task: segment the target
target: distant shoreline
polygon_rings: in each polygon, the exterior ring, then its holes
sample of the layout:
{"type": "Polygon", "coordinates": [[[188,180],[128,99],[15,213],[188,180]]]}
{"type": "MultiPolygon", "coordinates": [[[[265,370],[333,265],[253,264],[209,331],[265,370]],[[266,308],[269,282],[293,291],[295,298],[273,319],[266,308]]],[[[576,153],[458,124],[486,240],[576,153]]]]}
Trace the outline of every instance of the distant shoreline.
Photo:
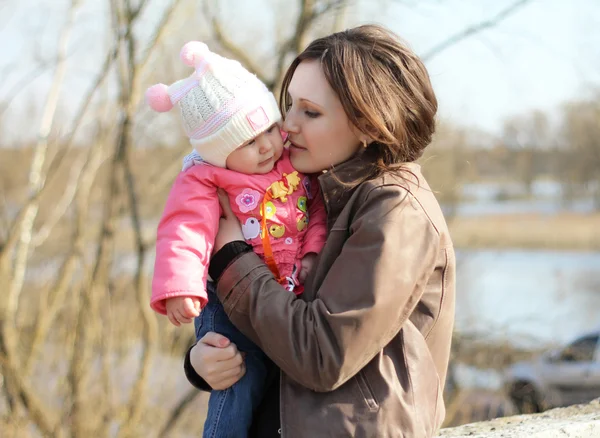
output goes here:
{"type": "Polygon", "coordinates": [[[600,213],[587,214],[567,213],[561,213],[554,215],[530,214],[506,214],[478,216],[456,216],[448,220],[450,231],[455,247],[469,249],[528,249],[551,250],[583,250],[596,251],[600,250],[600,213]]]}

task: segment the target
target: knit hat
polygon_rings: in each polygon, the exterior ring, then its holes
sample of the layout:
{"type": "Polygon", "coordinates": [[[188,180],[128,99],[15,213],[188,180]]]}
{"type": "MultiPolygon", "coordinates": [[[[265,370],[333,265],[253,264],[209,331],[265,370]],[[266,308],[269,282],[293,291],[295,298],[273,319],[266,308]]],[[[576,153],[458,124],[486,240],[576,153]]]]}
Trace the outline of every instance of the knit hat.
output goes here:
{"type": "Polygon", "coordinates": [[[184,64],[195,67],[195,72],[187,78],[176,82],[169,86],[157,84],[146,90],[146,101],[153,110],[160,112],[169,111],[175,103],[179,103],[185,131],[195,149],[206,162],[219,167],[224,167],[229,154],[244,143],[256,137],[282,118],[276,101],[273,95],[257,77],[246,70],[239,62],[222,57],[210,51],[204,43],[194,41],[186,43],[179,54],[184,64]]]}

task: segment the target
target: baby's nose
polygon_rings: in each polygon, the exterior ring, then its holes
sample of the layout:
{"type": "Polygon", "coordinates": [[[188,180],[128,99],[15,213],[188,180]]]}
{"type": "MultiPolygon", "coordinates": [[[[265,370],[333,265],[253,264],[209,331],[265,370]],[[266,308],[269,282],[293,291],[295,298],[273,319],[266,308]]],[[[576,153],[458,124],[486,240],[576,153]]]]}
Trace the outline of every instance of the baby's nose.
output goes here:
{"type": "Polygon", "coordinates": [[[272,147],[271,148],[271,143],[268,141],[262,141],[260,145],[260,152],[264,154],[270,151],[272,147]]]}

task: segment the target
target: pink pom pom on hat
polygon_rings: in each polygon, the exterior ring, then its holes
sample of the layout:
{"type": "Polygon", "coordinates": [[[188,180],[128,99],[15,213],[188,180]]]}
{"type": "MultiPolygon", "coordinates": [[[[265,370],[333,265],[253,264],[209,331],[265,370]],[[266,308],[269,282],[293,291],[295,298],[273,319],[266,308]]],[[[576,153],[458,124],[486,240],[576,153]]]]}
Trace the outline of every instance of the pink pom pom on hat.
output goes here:
{"type": "Polygon", "coordinates": [[[241,145],[261,134],[274,124],[281,121],[281,115],[275,97],[257,77],[246,70],[239,62],[225,58],[213,52],[202,42],[192,41],[184,45],[180,52],[180,58],[184,64],[195,67],[194,73],[187,78],[177,81],[169,86],[162,84],[156,84],[147,89],[145,96],[147,104],[156,112],[167,112],[177,103],[180,109],[185,131],[192,145],[206,163],[225,168],[227,156],[241,145]]]}
{"type": "Polygon", "coordinates": [[[145,96],[147,104],[155,111],[160,112],[167,112],[173,108],[173,104],[171,101],[169,94],[169,90],[167,86],[163,84],[157,84],[147,89],[145,96]]]}
{"type": "Polygon", "coordinates": [[[180,58],[183,62],[185,64],[189,66],[196,67],[210,52],[207,45],[201,42],[196,41],[192,41],[185,44],[182,48],[180,52],[180,58]]]}

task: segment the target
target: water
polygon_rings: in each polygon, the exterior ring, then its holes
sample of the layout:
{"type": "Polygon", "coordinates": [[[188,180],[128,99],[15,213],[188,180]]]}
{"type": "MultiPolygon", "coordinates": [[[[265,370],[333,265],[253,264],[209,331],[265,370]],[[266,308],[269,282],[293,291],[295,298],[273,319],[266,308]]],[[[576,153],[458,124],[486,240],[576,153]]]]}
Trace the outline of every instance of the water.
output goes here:
{"type": "MultiPolygon", "coordinates": [[[[478,335],[493,340],[507,340],[516,346],[528,348],[532,346],[539,347],[540,343],[556,345],[567,342],[584,332],[600,327],[600,252],[529,250],[457,250],[457,289],[456,328],[459,332],[478,335]]],[[[29,275],[37,281],[49,281],[57,274],[58,262],[47,261],[43,265],[29,271],[29,275]]],[[[113,267],[113,274],[135,273],[136,258],[130,254],[119,254],[113,267]]],[[[154,251],[149,251],[144,268],[150,274],[154,263],[154,251]]]]}
{"type": "MultiPolygon", "coordinates": [[[[456,329],[458,333],[469,334],[495,341],[507,341],[515,346],[526,348],[552,346],[563,344],[588,331],[600,327],[600,252],[568,252],[509,250],[457,250],[457,284],[456,329]]],[[[159,355],[154,361],[151,376],[151,390],[148,396],[151,404],[164,403],[161,392],[155,390],[163,385],[166,376],[173,380],[168,383],[178,389],[172,393],[180,397],[188,385],[181,372],[181,358],[172,358],[159,355]]],[[[455,378],[462,388],[482,388],[497,390],[502,387],[502,375],[498,370],[477,368],[464,364],[457,364],[455,378]]],[[[139,355],[139,347],[131,346],[128,355],[116,364],[113,371],[123,388],[131,388],[136,367],[133,362],[139,355]]],[[[131,255],[123,255],[118,258],[115,270],[122,273],[133,272],[136,259],[131,255]]],[[[147,272],[151,272],[154,254],[150,254],[146,264],[147,272]]],[[[46,274],[51,277],[53,265],[46,265],[46,274]]],[[[169,403],[175,404],[175,396],[169,403]]]]}
{"type": "Polygon", "coordinates": [[[526,347],[561,344],[569,341],[583,333],[600,327],[600,252],[567,252],[508,250],[468,250],[458,251],[456,328],[459,332],[477,334],[492,340],[507,340],[515,346],[526,347]]]}
{"type": "MultiPolygon", "coordinates": [[[[462,333],[473,334],[492,340],[508,341],[515,346],[526,348],[560,344],[571,340],[582,333],[600,327],[600,252],[529,250],[504,250],[457,250],[457,284],[456,329],[462,333]]],[[[136,259],[131,256],[120,256],[114,270],[121,272],[135,272],[136,259]]],[[[150,252],[146,261],[146,272],[151,272],[154,261],[154,253],[150,252]]]]}
{"type": "Polygon", "coordinates": [[[563,189],[560,183],[549,181],[536,181],[532,183],[530,199],[523,185],[515,182],[505,182],[501,183],[489,182],[466,183],[461,186],[461,193],[464,200],[455,207],[454,214],[465,216],[478,216],[507,214],[531,214],[554,215],[562,212],[585,214],[594,212],[596,207],[592,198],[588,196],[565,203],[563,199],[563,189]]]}
{"type": "MultiPolygon", "coordinates": [[[[528,195],[524,185],[517,182],[476,182],[474,183],[466,183],[462,184],[461,189],[462,194],[465,199],[476,201],[487,201],[497,199],[502,196],[506,196],[519,197],[528,195]]],[[[563,189],[560,183],[552,181],[534,181],[531,186],[531,195],[537,198],[549,199],[559,199],[562,195],[563,189]]]]}
{"type": "MultiPolygon", "coordinates": [[[[561,200],[553,199],[518,200],[496,201],[469,201],[463,202],[455,207],[454,214],[471,217],[477,216],[494,215],[529,214],[554,215],[561,213],[570,213],[587,214],[592,213],[597,210],[591,197],[586,199],[580,199],[564,204],[561,200]]],[[[446,206],[445,212],[451,211],[446,206]]]]}

